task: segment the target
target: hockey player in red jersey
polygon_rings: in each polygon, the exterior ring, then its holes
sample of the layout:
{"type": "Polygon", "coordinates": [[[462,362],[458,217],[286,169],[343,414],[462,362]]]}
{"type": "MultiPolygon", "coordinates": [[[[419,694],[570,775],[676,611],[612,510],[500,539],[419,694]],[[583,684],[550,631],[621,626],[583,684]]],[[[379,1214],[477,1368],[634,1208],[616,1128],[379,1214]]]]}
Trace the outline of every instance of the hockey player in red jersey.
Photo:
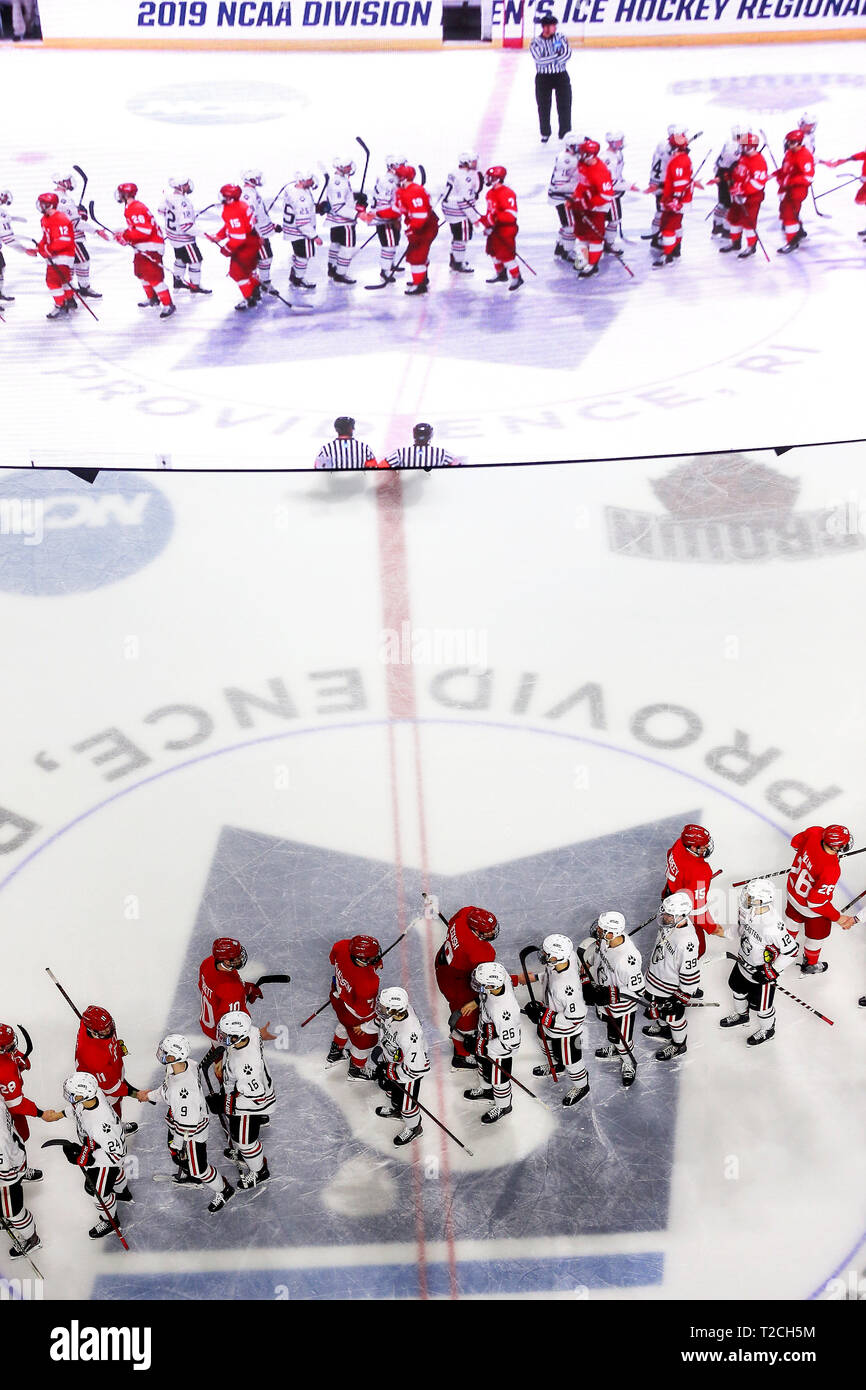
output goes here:
{"type": "Polygon", "coordinates": [[[719,248],[722,253],[737,251],[742,259],[756,254],[758,236],[757,223],[768,175],[767,164],[759,150],[759,137],[752,132],[744,132],[740,141],[740,156],[731,173],[730,187],[732,202],[727,215],[727,224],[730,240],[719,248]],[[745,238],[745,247],[741,246],[745,238]]]}
{"type": "Polygon", "coordinates": [[[499,933],[497,918],[487,910],[473,906],[462,907],[449,921],[445,939],[435,958],[435,973],[438,988],[448,1002],[453,1046],[452,1069],[470,1069],[478,1065],[474,1052],[477,999],[471,984],[471,976],[476,965],[496,960],[496,953],[493,944],[499,933]]]}
{"type": "Polygon", "coordinates": [[[476,224],[487,228],[486,252],[493,258],[494,274],[486,283],[508,283],[509,290],[516,291],[524,284],[520,271],[516,254],[516,237],[519,229],[517,221],[517,200],[514,191],[505,184],[507,170],[502,166],[492,166],[485,172],[485,181],[488,191],[486,195],[486,211],[476,224]]]}
{"type": "Polygon", "coordinates": [[[412,284],[403,292],[408,295],[419,295],[427,292],[429,282],[427,273],[430,249],[439,229],[438,221],[425,188],[416,181],[416,171],[413,166],[402,164],[395,170],[398,180],[398,186],[395,196],[395,204],[404,217],[408,247],[405,259],[411,270],[412,284]]]}
{"type": "Polygon", "coordinates": [[[681,256],[683,215],[684,207],[691,202],[695,185],[686,131],[674,131],[669,137],[672,152],[665,169],[663,181],[659,194],[660,222],[658,235],[660,254],[653,262],[654,267],[669,265],[681,256]]]}
{"type": "Polygon", "coordinates": [[[56,319],[78,308],[71,282],[75,253],[74,230],[70,218],[59,209],[59,197],[54,191],[38,195],[37,206],[41,214],[42,237],[35,247],[27,249],[27,255],[42,256],[48,263],[46,267],[46,285],[54,300],[54,308],[45,316],[50,319],[56,319]]]}
{"type": "MultiPolygon", "coordinates": [[[[861,173],[858,180],[859,184],[854,200],[856,205],[861,206],[866,205],[866,148],[847,157],[830,160],[824,160],[818,161],[824,166],[834,168],[849,162],[861,162],[861,173]]],[[[866,238],[866,228],[858,232],[859,237],[866,238]]]]}
{"type": "Polygon", "coordinates": [[[599,157],[600,144],[587,136],[578,147],[577,182],[572,199],[575,215],[575,234],[583,252],[583,263],[578,273],[584,279],[598,273],[603,250],[607,215],[614,198],[613,187],[609,169],[599,157]]]}
{"type": "MultiPolygon", "coordinates": [[[[9,1025],[0,1023],[0,1099],[4,1102],[21,1145],[22,1154],[25,1158],[23,1146],[30,1136],[28,1119],[32,1117],[50,1121],[57,1118],[57,1112],[41,1109],[23,1093],[22,1073],[30,1070],[30,1063],[27,1056],[19,1050],[15,1030],[9,1025]]],[[[22,1180],[37,1182],[42,1180],[43,1174],[41,1170],[25,1166],[20,1175],[22,1180]]],[[[4,1214],[0,1207],[0,1215],[4,1214]]]]}
{"type": "Polygon", "coordinates": [[[123,206],[126,227],[115,233],[115,240],[120,244],[134,248],[133,272],[144,288],[145,300],[139,302],[139,307],[161,307],[160,318],[165,319],[176,313],[165,279],[163,265],[164,239],[154,215],[138,197],[138,187],[134,182],[120,183],[115,191],[115,200],[123,206]]]}
{"type": "Polygon", "coordinates": [[[780,219],[786,243],[777,249],[779,254],[793,253],[807,235],[800,218],[801,207],[813,182],[815,165],[813,153],[805,146],[803,132],[797,128],[785,136],[785,153],[781,166],[768,176],[777,179],[780,198],[780,219]]]}
{"type": "Polygon", "coordinates": [[[840,876],[839,854],[850,850],[853,840],[849,828],[836,823],[826,827],[812,826],[794,836],[790,843],[797,852],[787,879],[787,905],[788,933],[796,940],[801,926],[805,926],[801,972],[808,974],[820,974],[828,969],[827,961],[819,961],[820,952],[824,941],[829,937],[832,922],[837,921],[843,930],[849,930],[858,918],[839,913],[832,901],[833,891],[840,876]]]}
{"type": "Polygon", "coordinates": [[[82,1012],[75,1050],[75,1070],[93,1075],[120,1123],[124,1134],[136,1133],[138,1126],[135,1122],[122,1122],[121,1106],[123,1098],[128,1095],[136,1096],[138,1088],[126,1082],[123,1059],[127,1053],[125,1042],[117,1037],[115,1023],[110,1013],[99,1005],[90,1005],[82,1012]]]}
{"type": "Polygon", "coordinates": [[[714,843],[708,831],[700,825],[691,824],[684,826],[681,835],[667,853],[666,866],[666,879],[662,897],[681,891],[688,892],[695,908],[691,918],[699,944],[699,958],[706,952],[706,933],[724,936],[724,928],[715,923],[707,907],[709,885],[714,876],[708,861],[714,849],[714,843]]]}
{"type": "Polygon", "coordinates": [[[327,1058],[329,1065],[341,1061],[348,1041],[350,1058],[347,1075],[352,1079],[376,1080],[377,1069],[366,1064],[379,1037],[376,1019],[376,1002],[379,991],[378,973],[381,969],[381,948],[377,939],[363,934],[334,942],[329,958],[333,971],[330,1002],[337,1019],[335,1031],[327,1058]]]}
{"type": "Polygon", "coordinates": [[[216,1039],[218,1023],[223,1014],[234,1012],[249,1012],[247,1005],[263,997],[262,992],[256,984],[243,981],[238,973],[247,963],[247,952],[237,939],[222,937],[213,941],[212,954],[200,964],[198,985],[201,997],[200,1028],[213,1043],[216,1039]]]}
{"type": "Polygon", "coordinates": [[[237,283],[242,295],[241,301],[235,305],[235,309],[240,311],[249,310],[261,301],[261,286],[256,269],[262,252],[263,242],[256,229],[254,212],[250,206],[241,196],[241,187],[235,184],[225,184],[219,189],[223,205],[222,224],[213,240],[230,260],[229,277],[237,283]]]}

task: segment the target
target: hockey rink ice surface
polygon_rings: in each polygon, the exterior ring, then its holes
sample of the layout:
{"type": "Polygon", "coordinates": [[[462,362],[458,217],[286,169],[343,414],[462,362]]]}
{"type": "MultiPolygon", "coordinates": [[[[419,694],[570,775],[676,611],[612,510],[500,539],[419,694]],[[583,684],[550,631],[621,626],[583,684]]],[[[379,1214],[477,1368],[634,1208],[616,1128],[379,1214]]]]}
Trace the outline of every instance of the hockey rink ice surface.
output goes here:
{"type": "MultiPolygon", "coordinates": [[[[123,222],[112,192],[121,180],[135,180],[151,209],[159,205],[168,175],[189,174],[199,209],[217,199],[219,186],[249,166],[263,169],[268,200],[305,163],[317,174],[339,153],[362,159],[356,134],[373,150],[368,186],[390,152],[425,165],[430,189],[439,194],[461,149],[477,149],[482,167],[502,162],[519,199],[519,251],[537,272],[516,295],[484,282],[490,265],[477,234],[471,248],[474,277],[449,272],[447,227],[433,245],[430,294],[406,299],[402,281],[376,294],[363,287],[378,280],[377,241],[355,257],[356,288],[328,286],[321,252],[310,312],[292,311],[272,298],[253,316],[233,313],[235,294],[218,251],[201,237],[211,299],[177,292],[180,312],[164,324],[142,314],[129,251],[90,235],[98,324],[80,309],[74,322],[48,322],[43,268],[10,249],[7,288],[16,298],[2,326],[5,460],[65,463],[69,448],[96,461],[135,467],[167,454],[177,466],[304,466],[310,464],[337,413],[351,413],[376,450],[402,443],[413,420],[431,420],[439,441],[470,463],[656,453],[850,439],[862,435],[859,327],[866,311],[866,249],[855,233],[865,224],[851,186],[803,209],[809,239],[793,256],[782,257],[773,182],[758,227],[770,260],[721,257],[709,231],[713,191],[698,192],[686,216],[682,260],[656,272],[640,233],[649,227],[653,199],[632,193],[625,198],[626,257],[635,278],[608,256],[599,277],[583,283],[552,255],[557,221],[545,194],[558,143],[539,144],[530,56],[516,51],[368,54],[69,53],[29,50],[3,53],[0,116],[5,138],[0,184],[12,188],[21,237],[39,232],[35,200],[57,168],[84,167],[99,218],[113,227],[123,222]]],[[[609,128],[625,130],[627,180],[646,187],[652,150],[673,120],[701,132],[691,151],[705,178],[737,119],[760,125],[779,159],[785,134],[806,107],[818,115],[818,157],[841,157],[863,148],[866,44],[852,43],[576,52],[569,68],[575,93],[573,128],[602,138],[609,128]]],[[[275,283],[287,290],[289,246],[277,239],[275,283]]],[[[860,169],[817,170],[818,193],[860,169]]],[[[216,211],[200,227],[216,231],[216,211]]]]}
{"type": "MultiPolygon", "coordinates": [[[[422,888],[437,891],[446,914],[474,902],[499,915],[498,955],[515,971],[519,949],[556,929],[580,940],[600,910],[620,908],[633,928],[657,906],[666,851],[686,821],[705,823],[714,835],[718,921],[735,921],[734,880],[788,865],[790,835],[807,824],[844,820],[865,841],[863,651],[850,622],[866,550],[866,503],[854,448],[608,465],[525,469],[307,476],[102,473],[92,486],[60,473],[3,473],[3,505],[33,503],[31,536],[5,535],[0,550],[0,617],[9,664],[4,685],[0,924],[16,965],[0,981],[0,1019],[27,1027],[36,1045],[26,1091],[42,1107],[56,1105],[71,1067],[76,1021],[44,972],[50,966],[80,1008],[97,1001],[114,1013],[133,1086],[157,1084],[156,1042],[169,1031],[186,1031],[201,1057],[196,972],[215,935],[237,935],[250,952],[245,978],[288,969],[292,985],[268,988],[253,1014],[279,1035],[267,1051],[279,1099],[264,1139],[273,1179],[209,1218],[204,1195],[151,1182],[168,1169],[162,1112],[127,1101],[135,1206],[123,1212],[130,1251],[86,1237],[93,1211],[77,1174],[39,1142],[58,1131],[33,1121],[28,1157],[46,1170],[45,1183],[27,1189],[44,1243],[45,1298],[519,1297],[824,1299],[865,1262],[863,1069],[864,926],[830,936],[825,977],[785,974],[782,982],[835,1021],[832,1028],[779,994],[776,1039],[757,1050],[718,1025],[728,1006],[726,941],[711,936],[701,978],[710,1007],[691,1010],[687,1055],[663,1065],[637,1027],[638,1082],[623,1091],[616,1066],[594,1059],[604,1031],[590,1009],[585,1036],[592,1095],[565,1111],[554,1083],[531,1078],[541,1048],[527,1025],[515,1071],[550,1107],[515,1092],[513,1116],[487,1129],[449,1066],[446,1011],[431,974],[442,931],[413,932],[387,959],[382,984],[405,983],[426,1030],[433,1068],[420,1097],[476,1154],[471,1160],[425,1119],[422,1139],[400,1151],[374,1110],[381,1093],[325,1067],[331,1015],[298,1026],[328,995],[332,941],[363,930],[389,945],[420,909],[422,888]]],[[[861,858],[844,869],[838,902],[854,897],[866,875],[861,858]]],[[[226,1172],[218,1126],[211,1123],[211,1155],[226,1172]]],[[[647,959],[654,941],[650,927],[634,938],[647,959]]]]}

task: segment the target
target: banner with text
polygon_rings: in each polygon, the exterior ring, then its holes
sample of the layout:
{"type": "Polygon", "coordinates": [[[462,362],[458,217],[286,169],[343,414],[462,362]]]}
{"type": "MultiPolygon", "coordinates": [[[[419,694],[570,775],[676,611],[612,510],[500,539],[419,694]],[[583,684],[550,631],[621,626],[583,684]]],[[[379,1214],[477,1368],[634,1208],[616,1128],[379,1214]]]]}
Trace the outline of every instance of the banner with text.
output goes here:
{"type": "Polygon", "coordinates": [[[549,11],[557,16],[560,34],[564,34],[572,44],[621,43],[670,39],[685,43],[697,41],[743,41],[809,33],[829,37],[848,36],[866,39],[866,0],[558,0],[552,5],[541,0],[493,0],[493,34],[501,37],[506,46],[527,46],[539,30],[536,16],[549,11]]]}

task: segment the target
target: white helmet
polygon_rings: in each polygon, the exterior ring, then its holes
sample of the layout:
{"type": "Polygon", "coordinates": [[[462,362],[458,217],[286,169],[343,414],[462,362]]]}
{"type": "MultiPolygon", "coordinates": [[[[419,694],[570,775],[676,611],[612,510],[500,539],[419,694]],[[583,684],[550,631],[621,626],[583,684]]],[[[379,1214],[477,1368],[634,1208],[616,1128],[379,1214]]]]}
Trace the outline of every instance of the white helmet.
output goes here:
{"type": "Polygon", "coordinates": [[[509,977],[503,966],[496,961],[480,963],[473,969],[470,982],[472,990],[477,993],[485,993],[494,992],[504,989],[509,977]]]}
{"type": "Polygon", "coordinates": [[[687,922],[690,918],[694,910],[693,902],[691,896],[686,891],[678,891],[665,897],[662,901],[658,910],[658,917],[663,922],[665,917],[670,916],[677,926],[683,919],[687,922]]]}
{"type": "Polygon", "coordinates": [[[459,154],[458,159],[458,167],[466,167],[477,168],[478,156],[477,152],[470,152],[464,151],[459,154]]]}
{"type": "Polygon", "coordinates": [[[541,950],[541,959],[545,964],[554,965],[571,959],[574,955],[574,946],[572,940],[563,934],[554,933],[544,938],[541,950]]]}
{"type": "Polygon", "coordinates": [[[73,175],[65,173],[55,173],[51,176],[56,187],[64,187],[71,191],[74,185],[74,180],[73,175]]]}
{"type": "Polygon", "coordinates": [[[194,191],[194,183],[192,179],[187,176],[170,176],[168,180],[169,186],[176,191],[185,187],[190,194],[194,191]]]}
{"type": "Polygon", "coordinates": [[[620,147],[624,142],[625,139],[624,134],[621,130],[615,130],[606,132],[605,138],[609,146],[619,145],[620,147]]]}
{"type": "Polygon", "coordinates": [[[814,128],[817,124],[817,117],[813,114],[807,111],[801,115],[797,123],[798,128],[814,128]]]}
{"type": "Polygon", "coordinates": [[[308,169],[296,170],[294,174],[294,180],[295,184],[306,184],[312,186],[315,182],[315,175],[308,169]]]}
{"type": "Polygon", "coordinates": [[[13,197],[11,190],[7,189],[0,189],[0,204],[12,205],[13,197]]]}
{"type": "Polygon", "coordinates": [[[98,1089],[97,1081],[95,1076],[86,1072],[75,1072],[63,1082],[63,1093],[66,1100],[73,1104],[92,1100],[97,1097],[98,1089]]]}
{"type": "Polygon", "coordinates": [[[731,128],[731,137],[738,143],[744,131],[748,130],[748,123],[741,120],[734,123],[731,128]]]}
{"type": "Polygon", "coordinates": [[[394,171],[400,166],[408,163],[407,157],[403,156],[387,155],[385,161],[386,169],[390,171],[394,171]]]}
{"type": "Polygon", "coordinates": [[[617,911],[607,911],[598,916],[598,937],[617,937],[626,935],[624,915],[617,911]]]}
{"type": "Polygon", "coordinates": [[[158,1045],[156,1052],[157,1060],[164,1065],[177,1062],[185,1062],[189,1060],[190,1052],[190,1045],[188,1040],[185,1036],[178,1034],[169,1034],[158,1045]]]}
{"type": "Polygon", "coordinates": [[[754,906],[761,905],[768,906],[773,903],[774,895],[772,884],[766,879],[756,879],[749,881],[740,891],[740,906],[747,910],[754,906]]]}
{"type": "Polygon", "coordinates": [[[244,182],[258,187],[262,185],[263,181],[263,175],[261,171],[256,169],[248,169],[243,171],[242,175],[244,182]]]}
{"type": "Polygon", "coordinates": [[[333,159],[332,164],[334,170],[349,176],[355,173],[356,169],[355,163],[351,158],[338,156],[333,159]]]}
{"type": "Polygon", "coordinates": [[[249,1015],[236,1009],[221,1016],[218,1023],[218,1035],[221,1041],[231,1046],[249,1037],[252,1029],[252,1021],[249,1015]]]}
{"type": "Polygon", "coordinates": [[[565,149],[576,153],[583,137],[572,132],[568,132],[563,137],[563,142],[565,149]]]}
{"type": "Polygon", "coordinates": [[[381,1014],[394,1018],[407,1015],[409,1007],[409,999],[407,991],[400,987],[388,987],[380,991],[377,1001],[377,1008],[381,1014]]]}

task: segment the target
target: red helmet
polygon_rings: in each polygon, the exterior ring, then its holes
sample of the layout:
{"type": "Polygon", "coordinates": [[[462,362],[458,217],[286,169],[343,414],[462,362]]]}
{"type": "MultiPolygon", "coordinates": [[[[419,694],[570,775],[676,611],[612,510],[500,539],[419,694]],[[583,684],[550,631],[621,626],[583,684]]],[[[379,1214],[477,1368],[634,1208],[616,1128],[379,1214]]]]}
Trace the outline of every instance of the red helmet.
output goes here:
{"type": "Polygon", "coordinates": [[[39,195],[37,199],[37,207],[40,212],[46,213],[50,210],[54,210],[58,208],[59,202],[58,196],[55,192],[51,191],[39,195]]]}
{"type": "Polygon", "coordinates": [[[357,935],[350,939],[350,955],[357,964],[364,965],[376,965],[381,955],[381,947],[378,939],[364,935],[357,935]]]}
{"type": "Polygon", "coordinates": [[[670,131],[669,138],[669,144],[676,148],[688,149],[689,141],[688,133],[683,130],[670,131]]]}
{"type": "Polygon", "coordinates": [[[688,824],[683,829],[681,837],[684,847],[703,858],[707,858],[713,853],[714,843],[710,834],[704,827],[694,824],[688,824]]]}
{"type": "Polygon", "coordinates": [[[100,1006],[89,1005],[82,1014],[82,1020],[88,1033],[95,1036],[109,1036],[115,1032],[115,1023],[109,1012],[100,1006]]]}
{"type": "Polygon", "coordinates": [[[496,917],[486,910],[471,906],[466,909],[466,922],[472,932],[482,940],[488,941],[495,940],[499,933],[499,925],[496,917]]]}
{"type": "Polygon", "coordinates": [[[220,188],[220,196],[223,202],[234,201],[240,199],[241,195],[241,188],[236,184],[227,183],[220,188]]]}
{"type": "Polygon", "coordinates": [[[593,139],[586,137],[581,142],[578,147],[578,153],[584,157],[593,156],[597,156],[600,152],[600,144],[593,139]]]}
{"type": "Polygon", "coordinates": [[[132,182],[125,182],[118,185],[115,191],[115,200],[120,203],[124,203],[136,197],[138,193],[138,186],[132,182]]]}
{"type": "Polygon", "coordinates": [[[247,955],[246,951],[239,941],[233,938],[220,938],[213,941],[213,957],[215,962],[230,964],[236,969],[241,969],[247,963],[247,955]]]}
{"type": "Polygon", "coordinates": [[[504,181],[507,175],[507,169],[503,166],[490,166],[485,173],[485,182],[488,187],[504,181]]]}
{"type": "Polygon", "coordinates": [[[821,842],[826,846],[837,850],[846,851],[850,849],[853,843],[853,838],[848,827],[838,824],[831,824],[824,829],[821,842]]]}
{"type": "Polygon", "coordinates": [[[399,181],[413,182],[416,177],[416,171],[415,167],[408,164],[401,163],[393,170],[399,181]]]}
{"type": "Polygon", "coordinates": [[[17,1048],[17,1039],[15,1031],[11,1026],[4,1024],[0,1024],[0,1053],[14,1052],[17,1048]]]}
{"type": "Polygon", "coordinates": [[[740,138],[740,147],[744,149],[757,149],[760,143],[759,138],[754,132],[748,131],[742,131],[740,138]]]}

